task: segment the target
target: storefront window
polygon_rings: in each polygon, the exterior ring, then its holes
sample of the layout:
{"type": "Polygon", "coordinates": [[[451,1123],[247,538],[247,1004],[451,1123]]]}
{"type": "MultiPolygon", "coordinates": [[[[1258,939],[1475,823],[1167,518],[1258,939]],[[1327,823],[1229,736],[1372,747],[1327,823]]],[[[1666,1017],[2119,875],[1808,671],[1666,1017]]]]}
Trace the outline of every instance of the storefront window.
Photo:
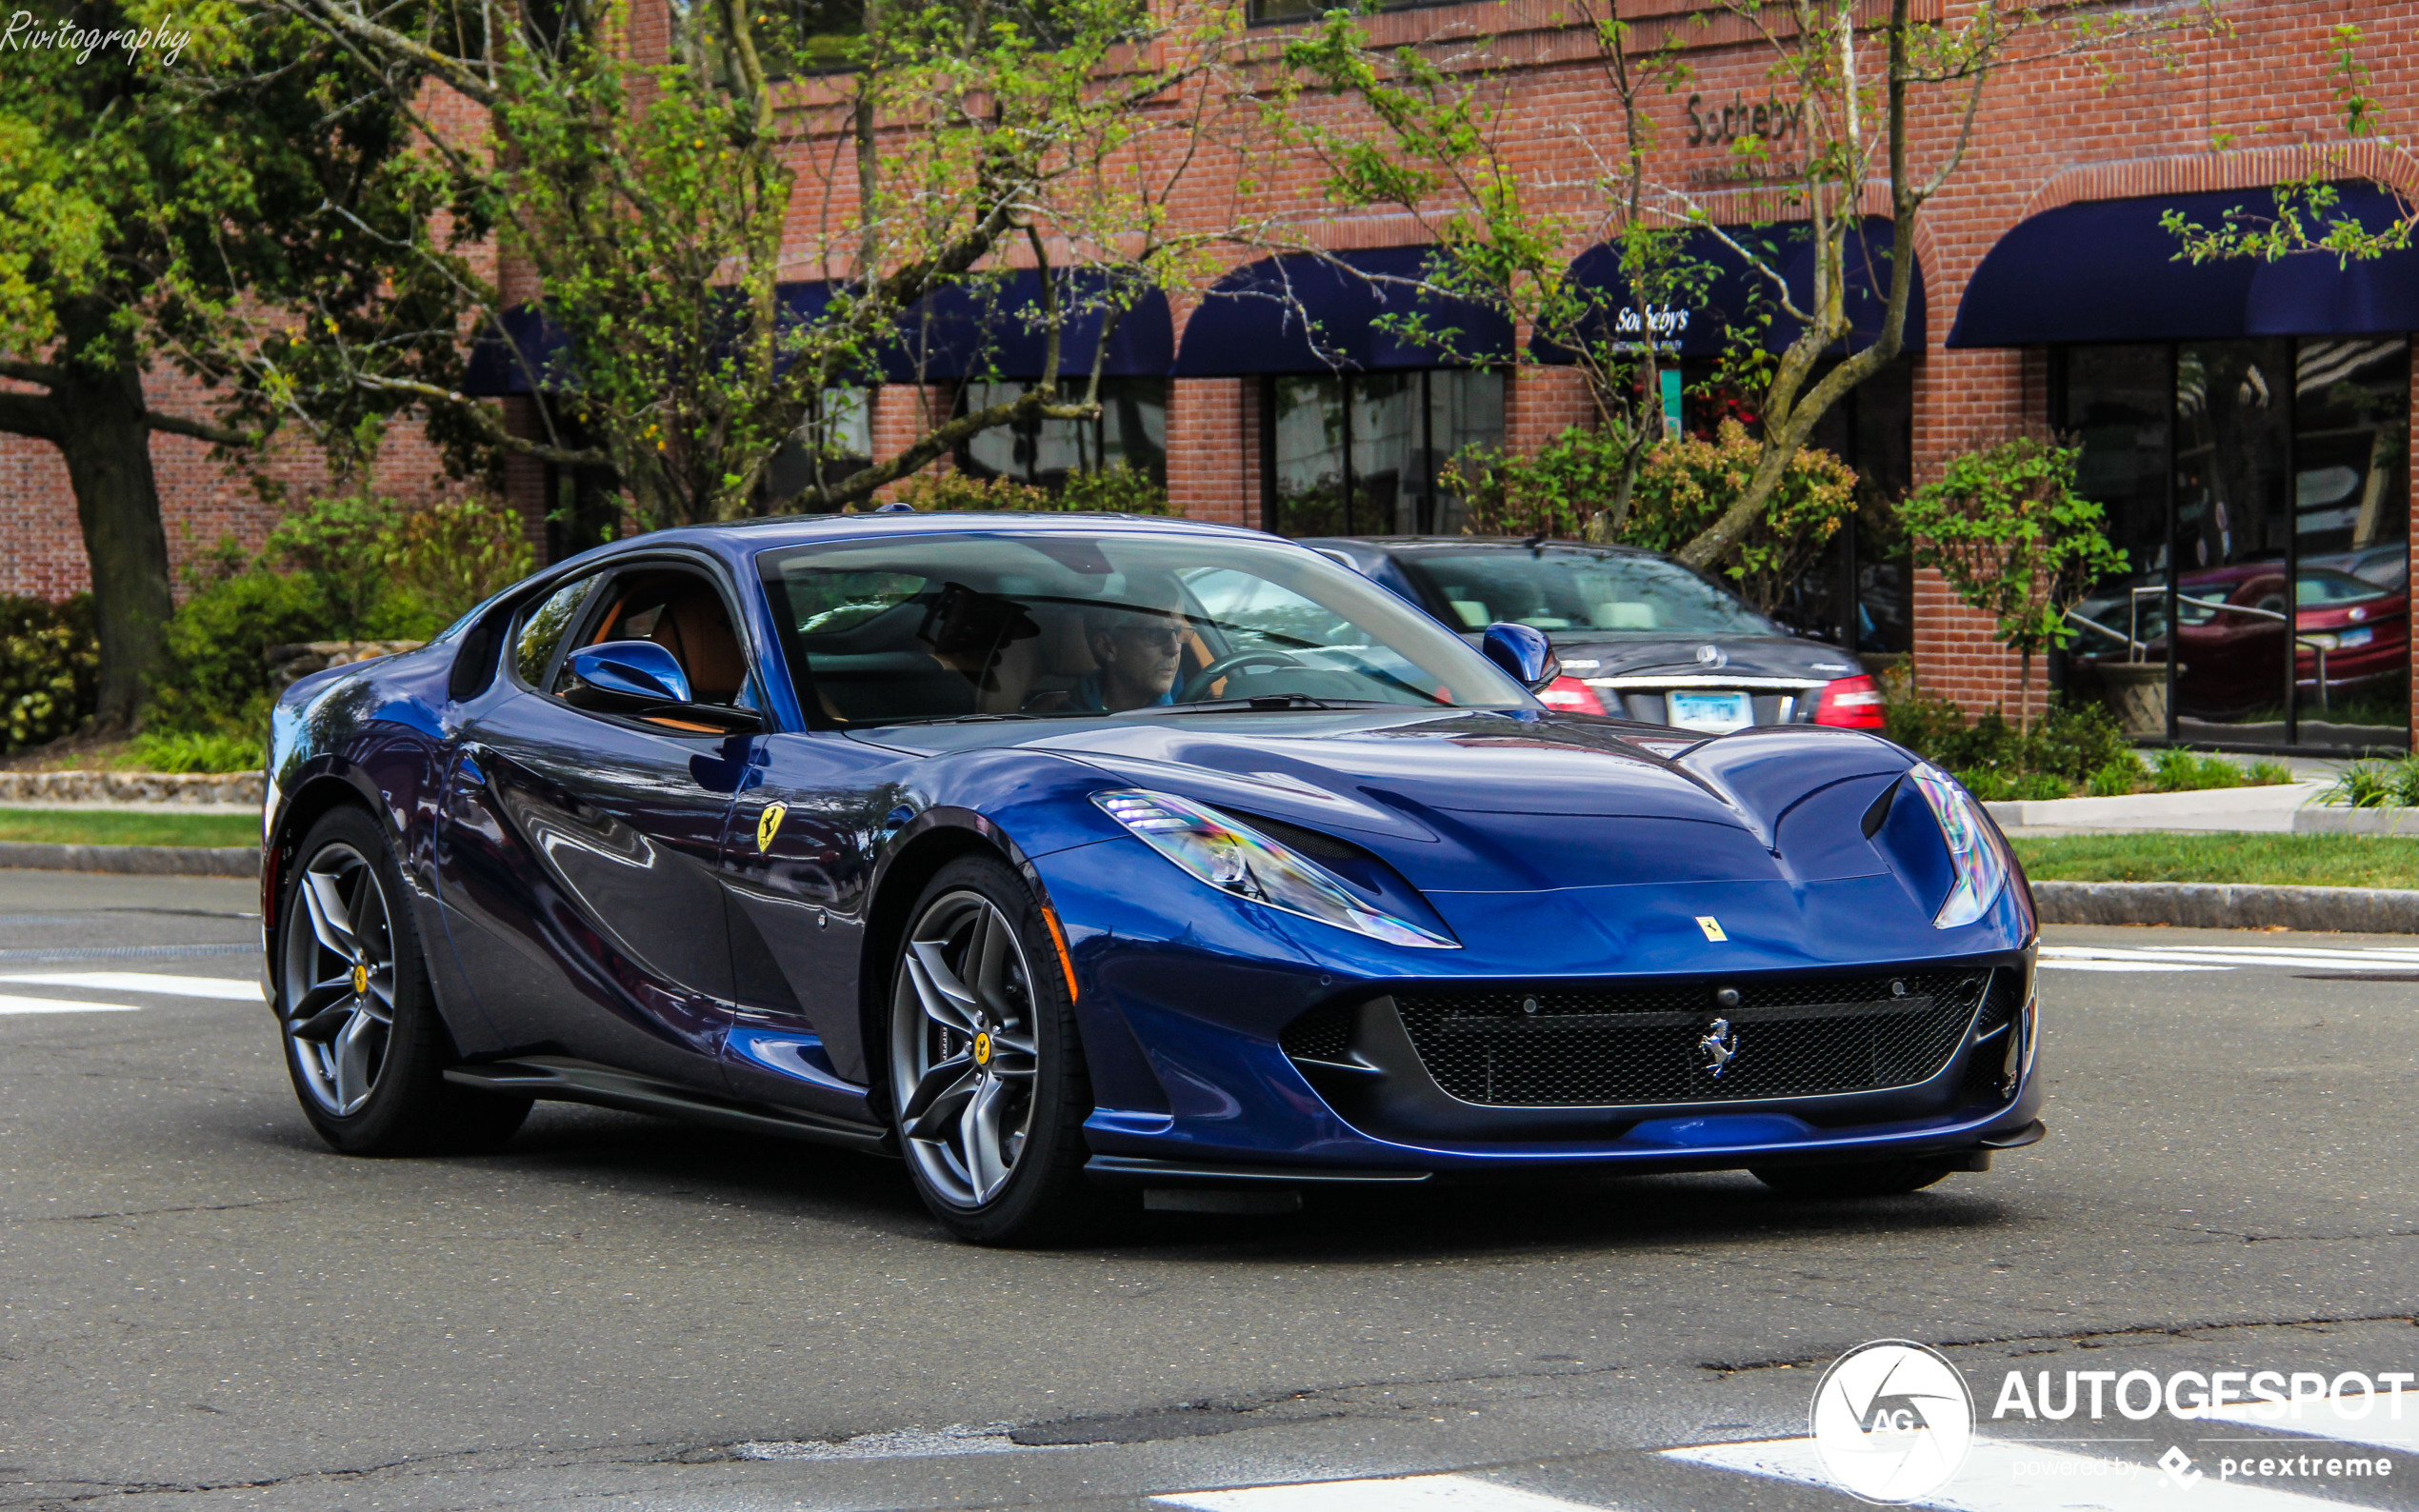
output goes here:
{"type": "Polygon", "coordinates": [[[861,387],[828,388],[816,396],[801,425],[767,465],[763,486],[769,503],[780,507],[810,488],[833,485],[870,465],[870,390],[861,387]]]}
{"type": "MultiPolygon", "coordinates": [[[[1121,465],[1147,475],[1156,484],[1165,484],[1167,379],[1154,377],[1103,378],[1100,384],[1101,417],[1090,421],[1042,419],[985,430],[958,448],[959,468],[979,478],[1001,477],[1056,490],[1071,473],[1102,471],[1121,465]]],[[[974,382],[961,386],[958,414],[1015,401],[1034,387],[1029,382],[974,382]]],[[[1059,390],[1070,403],[1082,400],[1090,388],[1090,379],[1061,378],[1059,390]]]]}
{"type": "Polygon", "coordinates": [[[1268,528],[1286,536],[1461,533],[1465,517],[1461,498],[1438,487],[1437,473],[1463,446],[1501,447],[1504,433],[1505,379],[1498,371],[1437,369],[1344,376],[1273,377],[1265,380],[1264,439],[1268,528]]]}
{"type": "Polygon", "coordinates": [[[2403,337],[2379,339],[2233,341],[2065,348],[2053,408],[2059,429],[2082,446],[2077,489],[2108,507],[2110,540],[2129,553],[2128,572],[2105,581],[2074,609],[2079,637],[2066,658],[2069,686],[2105,698],[2138,736],[2232,745],[2401,749],[2408,732],[2408,350],[2403,337]]]}

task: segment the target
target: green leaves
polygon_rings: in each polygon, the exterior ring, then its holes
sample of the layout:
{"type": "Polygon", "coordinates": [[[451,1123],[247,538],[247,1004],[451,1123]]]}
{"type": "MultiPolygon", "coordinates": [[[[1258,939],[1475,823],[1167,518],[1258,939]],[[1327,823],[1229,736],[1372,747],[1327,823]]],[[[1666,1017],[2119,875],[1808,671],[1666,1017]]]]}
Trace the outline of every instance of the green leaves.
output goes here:
{"type": "Polygon", "coordinates": [[[1996,639],[2029,656],[2073,638],[2064,615],[2099,579],[2128,570],[2127,555],[2108,542],[2102,507],[2072,492],[2079,450],[2031,437],[2016,437],[1951,460],[1942,479],[1920,489],[1899,506],[1896,517],[1913,539],[1917,566],[1938,569],[1965,604],[1994,618],[1996,639]]]}

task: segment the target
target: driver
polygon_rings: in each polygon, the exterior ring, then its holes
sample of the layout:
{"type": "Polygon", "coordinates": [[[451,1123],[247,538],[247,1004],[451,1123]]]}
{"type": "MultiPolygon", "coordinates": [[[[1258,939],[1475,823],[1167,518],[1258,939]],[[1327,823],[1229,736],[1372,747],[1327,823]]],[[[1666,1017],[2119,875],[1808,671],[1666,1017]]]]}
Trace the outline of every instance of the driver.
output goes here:
{"type": "Polygon", "coordinates": [[[1136,574],[1128,581],[1123,599],[1088,605],[1083,614],[1086,643],[1098,667],[1078,680],[1064,706],[1070,709],[1114,712],[1173,704],[1187,623],[1180,587],[1171,574],[1136,574]]]}

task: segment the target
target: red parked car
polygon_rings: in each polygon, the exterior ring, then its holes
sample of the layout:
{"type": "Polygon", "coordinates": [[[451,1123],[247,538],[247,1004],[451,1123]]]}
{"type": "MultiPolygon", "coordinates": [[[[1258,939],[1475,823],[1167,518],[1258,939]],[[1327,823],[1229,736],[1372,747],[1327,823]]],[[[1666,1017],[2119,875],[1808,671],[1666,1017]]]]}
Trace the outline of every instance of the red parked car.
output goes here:
{"type": "MultiPolygon", "coordinates": [[[[2281,676],[2288,602],[2286,574],[2281,563],[2250,563],[2189,573],[2178,582],[2178,711],[2201,718],[2231,719],[2282,705],[2281,676]]],[[[2357,688],[2400,677],[2407,666],[2409,617],[2407,598],[2389,589],[2332,568],[2305,566],[2297,575],[2298,604],[2292,626],[2296,648],[2295,676],[2305,715],[2357,688]],[[2320,688],[2321,651],[2325,666],[2325,691],[2320,688]]],[[[2139,623],[2147,662],[2165,661],[2169,655],[2162,597],[2145,597],[2139,623]]],[[[2122,647],[2091,635],[2090,653],[2074,655],[2078,667],[2127,660],[2122,647]]],[[[2122,629],[2122,610],[2109,610],[2117,617],[2099,621],[2122,629]]]]}

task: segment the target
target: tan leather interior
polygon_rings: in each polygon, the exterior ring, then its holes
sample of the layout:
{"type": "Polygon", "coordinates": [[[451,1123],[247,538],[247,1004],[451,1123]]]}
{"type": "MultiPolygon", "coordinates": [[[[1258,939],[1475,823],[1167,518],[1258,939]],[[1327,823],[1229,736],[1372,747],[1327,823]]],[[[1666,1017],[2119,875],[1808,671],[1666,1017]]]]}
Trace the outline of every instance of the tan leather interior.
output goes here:
{"type": "Polygon", "coordinates": [[[630,581],[600,618],[585,645],[625,638],[643,638],[665,647],[681,664],[695,702],[728,705],[733,702],[746,681],[746,662],[720,594],[709,584],[682,571],[645,574],[630,581]],[[633,637],[628,627],[634,623],[647,623],[646,631],[633,637]]]}

